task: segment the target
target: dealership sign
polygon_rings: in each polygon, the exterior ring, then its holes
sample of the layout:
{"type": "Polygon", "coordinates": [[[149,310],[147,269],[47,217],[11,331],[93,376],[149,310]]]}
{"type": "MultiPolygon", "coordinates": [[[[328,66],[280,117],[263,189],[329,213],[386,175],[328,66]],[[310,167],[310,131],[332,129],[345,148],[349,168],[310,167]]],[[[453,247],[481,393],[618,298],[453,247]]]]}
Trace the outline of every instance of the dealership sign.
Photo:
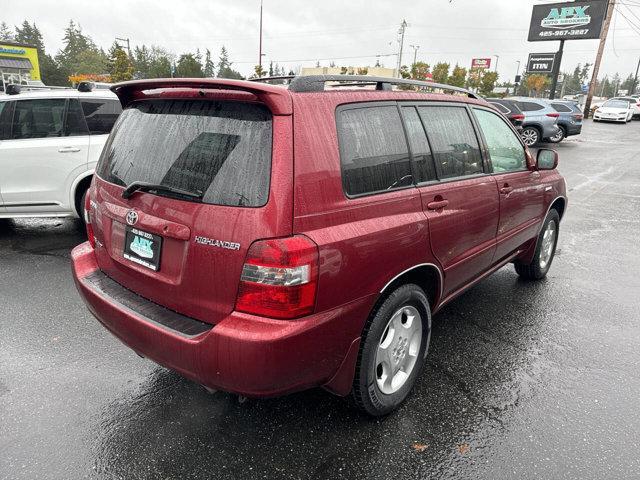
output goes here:
{"type": "Polygon", "coordinates": [[[527,73],[552,73],[556,57],[556,53],[531,53],[528,58],[527,69],[527,73]]]}
{"type": "Polygon", "coordinates": [[[474,69],[489,69],[491,65],[491,58],[473,58],[472,61],[471,68],[474,69]]]}
{"type": "Polygon", "coordinates": [[[582,39],[599,39],[607,9],[608,0],[592,0],[590,1],[579,1],[567,3],[559,3],[539,5],[534,5],[528,39],[530,41],[569,40],[582,39]]]}

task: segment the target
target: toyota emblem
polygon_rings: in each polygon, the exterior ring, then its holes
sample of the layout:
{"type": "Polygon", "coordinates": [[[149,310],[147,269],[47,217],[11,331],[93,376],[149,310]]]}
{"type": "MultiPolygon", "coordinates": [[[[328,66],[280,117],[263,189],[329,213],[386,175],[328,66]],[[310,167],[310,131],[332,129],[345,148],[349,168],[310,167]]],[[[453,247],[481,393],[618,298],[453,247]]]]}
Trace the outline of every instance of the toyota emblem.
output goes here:
{"type": "Polygon", "coordinates": [[[138,216],[137,212],[131,210],[127,212],[126,216],[126,220],[127,224],[131,225],[135,225],[136,224],[138,220],[138,216]]]}

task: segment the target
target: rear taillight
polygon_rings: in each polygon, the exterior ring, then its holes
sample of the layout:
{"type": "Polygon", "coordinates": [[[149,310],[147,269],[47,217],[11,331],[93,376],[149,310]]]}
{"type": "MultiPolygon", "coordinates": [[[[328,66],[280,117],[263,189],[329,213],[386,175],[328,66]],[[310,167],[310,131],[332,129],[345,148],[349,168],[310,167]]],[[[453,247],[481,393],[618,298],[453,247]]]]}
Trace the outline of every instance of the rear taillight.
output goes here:
{"type": "Polygon", "coordinates": [[[236,310],[262,316],[281,319],[292,319],[313,313],[315,305],[319,257],[317,245],[306,236],[293,236],[291,237],[256,241],[249,249],[242,272],[236,305],[236,310]]]}
{"type": "Polygon", "coordinates": [[[547,113],[546,116],[554,118],[559,118],[560,114],[558,113],[547,113]]]}
{"type": "Polygon", "coordinates": [[[575,120],[580,121],[578,120],[583,120],[584,116],[583,114],[574,114],[573,117],[575,120]]]}
{"type": "Polygon", "coordinates": [[[87,232],[87,236],[91,246],[94,248],[96,244],[94,232],[92,224],[91,205],[91,201],[90,196],[88,191],[85,197],[84,214],[84,218],[87,232]]]}
{"type": "Polygon", "coordinates": [[[525,115],[523,114],[514,114],[513,116],[512,114],[512,119],[517,120],[523,120],[525,119],[525,115]]]}

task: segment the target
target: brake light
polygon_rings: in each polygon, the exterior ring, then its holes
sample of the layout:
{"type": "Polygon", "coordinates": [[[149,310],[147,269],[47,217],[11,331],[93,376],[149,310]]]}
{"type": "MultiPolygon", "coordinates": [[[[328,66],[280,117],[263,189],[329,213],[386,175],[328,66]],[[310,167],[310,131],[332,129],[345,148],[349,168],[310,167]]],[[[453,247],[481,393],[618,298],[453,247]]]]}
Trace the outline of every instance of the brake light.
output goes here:
{"type": "Polygon", "coordinates": [[[91,246],[95,248],[96,245],[94,232],[92,224],[91,209],[91,201],[90,196],[88,191],[85,197],[84,214],[85,225],[86,225],[87,236],[91,246]]]}
{"type": "Polygon", "coordinates": [[[512,119],[517,120],[523,120],[525,119],[525,115],[523,114],[514,114],[513,116],[512,114],[512,119]]]}
{"type": "Polygon", "coordinates": [[[583,120],[584,115],[582,114],[574,114],[573,117],[576,120],[583,120]]]}
{"type": "Polygon", "coordinates": [[[558,113],[547,113],[546,116],[553,118],[559,118],[560,114],[558,113]]]}
{"type": "Polygon", "coordinates": [[[236,310],[257,315],[281,319],[293,319],[312,313],[315,307],[319,257],[317,245],[307,237],[298,235],[290,237],[265,240],[254,242],[249,249],[242,272],[236,304],[236,310]]]}

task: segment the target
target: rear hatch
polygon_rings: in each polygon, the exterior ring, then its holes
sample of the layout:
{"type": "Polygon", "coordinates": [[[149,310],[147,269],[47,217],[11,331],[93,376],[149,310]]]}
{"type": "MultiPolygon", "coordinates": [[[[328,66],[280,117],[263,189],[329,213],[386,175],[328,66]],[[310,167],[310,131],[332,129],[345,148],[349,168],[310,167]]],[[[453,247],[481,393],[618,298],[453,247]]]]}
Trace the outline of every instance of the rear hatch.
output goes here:
{"type": "MultiPolygon", "coordinates": [[[[174,84],[141,84],[134,82],[114,89],[126,107],[113,129],[96,170],[96,179],[90,195],[92,225],[96,240],[96,257],[101,270],[121,285],[154,302],[193,318],[215,324],[233,310],[247,250],[254,240],[291,235],[292,201],[291,115],[282,106],[286,101],[274,105],[272,87],[245,87],[245,82],[191,85],[187,80],[174,84]]],[[[288,94],[284,89],[276,95],[288,94]]]]}

